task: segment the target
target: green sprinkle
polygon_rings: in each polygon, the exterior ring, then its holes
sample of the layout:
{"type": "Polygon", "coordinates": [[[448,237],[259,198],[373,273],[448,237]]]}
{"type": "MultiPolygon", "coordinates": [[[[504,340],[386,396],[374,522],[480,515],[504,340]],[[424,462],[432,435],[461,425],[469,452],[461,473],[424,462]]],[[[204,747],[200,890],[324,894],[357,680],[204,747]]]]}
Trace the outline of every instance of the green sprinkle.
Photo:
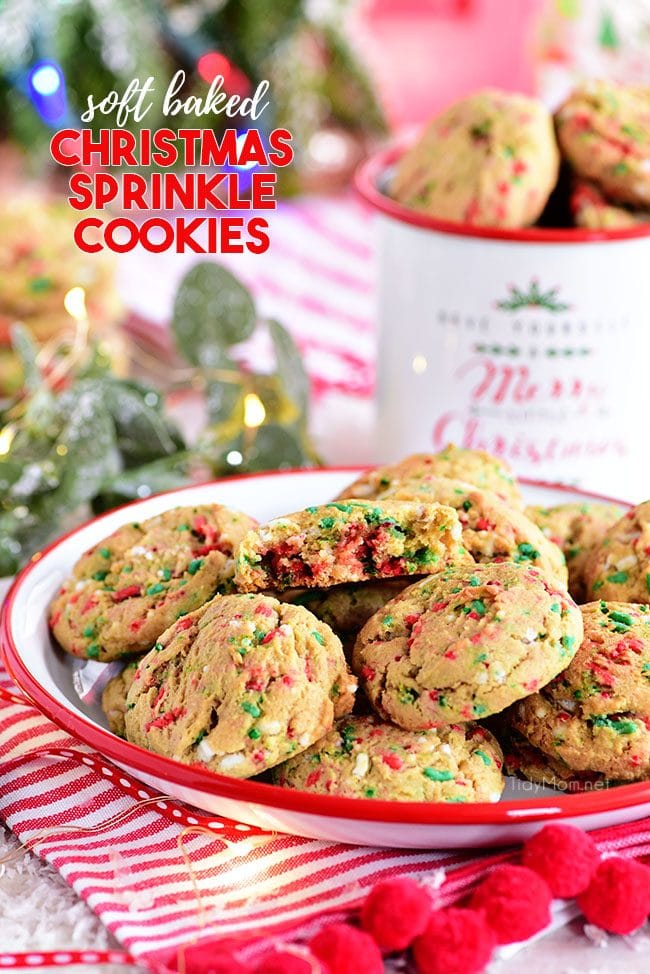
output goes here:
{"type": "Polygon", "coordinates": [[[609,618],[613,621],[617,622],[625,626],[631,627],[633,624],[633,619],[629,614],[617,611],[612,611],[609,618]]]}
{"type": "Polygon", "coordinates": [[[480,599],[471,601],[471,610],[475,612],[480,616],[484,616],[486,611],[486,607],[484,602],[480,599]]]}
{"type": "Polygon", "coordinates": [[[486,710],[486,706],[481,704],[474,704],[472,710],[473,708],[473,714],[477,716],[481,716],[485,714],[486,710]]]}
{"type": "Polygon", "coordinates": [[[321,519],[319,523],[319,527],[325,530],[328,530],[334,527],[336,520],[334,517],[329,516],[321,519]]]}
{"type": "Polygon", "coordinates": [[[488,657],[486,653],[480,653],[475,659],[475,663],[485,662],[488,658],[488,657]]]}
{"type": "Polygon", "coordinates": [[[417,699],[419,695],[413,688],[401,687],[399,693],[399,699],[402,704],[407,705],[413,705],[417,699]]]}
{"type": "MultiPolygon", "coordinates": [[[[332,507],[344,513],[351,513],[354,509],[353,505],[333,502],[328,504],[327,507],[332,507]]],[[[315,513],[318,511],[318,507],[311,509],[306,509],[311,513],[315,513]]]]}
{"type": "Polygon", "coordinates": [[[146,595],[155,595],[160,593],[165,590],[165,586],[161,583],[156,583],[146,588],[146,595]]]}
{"type": "Polygon", "coordinates": [[[256,728],[251,728],[248,732],[248,737],[253,740],[258,740],[261,736],[260,731],[256,728]]]}
{"type": "Polygon", "coordinates": [[[519,553],[515,560],[518,561],[535,560],[540,557],[539,551],[530,543],[525,542],[518,544],[517,548],[519,553]]]}
{"type": "Polygon", "coordinates": [[[622,584],[626,582],[629,577],[629,573],[625,571],[619,571],[607,576],[607,580],[612,583],[617,584],[622,584]]]}
{"type": "Polygon", "coordinates": [[[93,643],[88,646],[86,653],[87,657],[91,659],[95,659],[99,658],[100,652],[100,647],[98,643],[93,643]]]}
{"type": "Polygon", "coordinates": [[[255,704],[251,702],[246,701],[241,704],[242,711],[243,710],[252,716],[252,717],[257,718],[261,716],[261,711],[259,707],[255,704]]]}
{"type": "Polygon", "coordinates": [[[482,750],[478,749],[473,753],[480,758],[486,766],[489,766],[492,762],[491,758],[482,750]]]}
{"type": "Polygon", "coordinates": [[[427,767],[423,771],[424,776],[430,780],[438,782],[453,780],[454,775],[449,771],[442,771],[431,767],[427,767]]]}
{"type": "Polygon", "coordinates": [[[99,554],[100,554],[102,558],[106,559],[110,558],[111,554],[110,549],[106,547],[103,547],[99,549],[99,554]]]}
{"type": "Polygon", "coordinates": [[[471,501],[467,498],[463,503],[462,507],[465,512],[467,512],[471,509],[472,505],[471,501]]]}
{"type": "Polygon", "coordinates": [[[201,742],[207,735],[207,730],[203,729],[195,738],[193,742],[193,746],[198,746],[201,742]]]}
{"type": "Polygon", "coordinates": [[[598,590],[603,587],[604,583],[601,579],[593,584],[592,588],[594,592],[598,590]]]}
{"type": "Polygon", "coordinates": [[[122,568],[122,573],[131,573],[133,570],[133,566],[131,565],[127,565],[122,568]]]}
{"type": "Polygon", "coordinates": [[[628,720],[615,720],[606,716],[599,716],[592,718],[592,726],[601,727],[605,727],[622,735],[628,735],[636,733],[638,729],[635,722],[628,720]]]}
{"type": "Polygon", "coordinates": [[[341,741],[341,746],[344,753],[349,754],[352,752],[354,741],[354,727],[351,725],[347,725],[340,730],[341,741]]]}
{"type": "Polygon", "coordinates": [[[82,633],[85,638],[89,638],[93,636],[95,631],[94,626],[90,625],[84,628],[83,633],[82,633]]]}
{"type": "Polygon", "coordinates": [[[186,531],[190,530],[190,526],[187,524],[181,524],[174,529],[177,531],[186,531]]]}
{"type": "Polygon", "coordinates": [[[191,560],[188,566],[188,571],[191,575],[195,575],[197,573],[204,563],[204,559],[200,558],[195,559],[191,560]]]}
{"type": "Polygon", "coordinates": [[[311,634],[317,642],[322,646],[326,645],[325,644],[325,640],[321,633],[314,631],[313,630],[311,634]]]}
{"type": "Polygon", "coordinates": [[[154,646],[154,650],[158,652],[162,651],[164,649],[164,645],[160,642],[156,642],[154,646]]]}
{"type": "Polygon", "coordinates": [[[388,614],[383,618],[382,623],[385,627],[388,627],[392,625],[394,621],[394,617],[392,615],[388,614]]]}
{"type": "Polygon", "coordinates": [[[365,797],[370,798],[371,798],[375,797],[376,793],[376,789],[371,787],[366,789],[364,793],[365,797]]]}
{"type": "Polygon", "coordinates": [[[314,514],[318,512],[318,507],[314,506],[311,506],[306,508],[306,513],[313,514],[314,514]]]}
{"type": "Polygon", "coordinates": [[[476,576],[471,576],[469,580],[469,585],[472,587],[478,587],[480,584],[480,579],[476,576]]]}
{"type": "Polygon", "coordinates": [[[575,636],[563,635],[561,641],[564,648],[568,651],[572,649],[575,643],[575,636]]]}
{"type": "Polygon", "coordinates": [[[170,581],[172,574],[171,570],[168,568],[164,568],[159,571],[159,576],[165,581],[170,581]]]}
{"type": "Polygon", "coordinates": [[[107,569],[103,571],[98,571],[93,574],[92,578],[97,581],[104,581],[109,573],[107,569]]]}
{"type": "Polygon", "coordinates": [[[559,603],[553,603],[550,608],[551,611],[556,613],[560,613],[561,612],[561,608],[559,603]]]}
{"type": "Polygon", "coordinates": [[[650,592],[650,573],[646,575],[646,588],[649,594],[650,592]]]}

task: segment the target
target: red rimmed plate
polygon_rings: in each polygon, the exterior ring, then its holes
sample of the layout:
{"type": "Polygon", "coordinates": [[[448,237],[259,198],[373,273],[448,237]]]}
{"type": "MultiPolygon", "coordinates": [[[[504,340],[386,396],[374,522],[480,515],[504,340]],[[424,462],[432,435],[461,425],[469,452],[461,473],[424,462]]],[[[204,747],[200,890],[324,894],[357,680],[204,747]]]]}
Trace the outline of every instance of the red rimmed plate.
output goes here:
{"type": "MultiPolygon", "coordinates": [[[[363,845],[417,848],[504,845],[521,840],[543,821],[564,820],[588,829],[636,819],[650,814],[650,782],[603,788],[579,794],[567,794],[510,778],[504,798],[496,804],[409,803],[337,798],[297,792],[250,780],[243,781],[218,775],[153,754],[112,735],[99,708],[82,704],[73,687],[74,660],[53,646],[47,625],[47,605],[81,553],[135,515],[141,520],[174,506],[218,502],[244,510],[261,520],[330,499],[359,472],[355,470],[294,471],[237,478],[177,490],[132,504],[95,519],[53,543],[18,575],[6,599],[0,622],[3,661],[18,685],[52,721],[109,759],[153,787],[209,812],[268,829],[363,845]]],[[[550,505],[570,500],[612,500],[573,489],[549,484],[523,482],[527,502],[550,505]]]]}

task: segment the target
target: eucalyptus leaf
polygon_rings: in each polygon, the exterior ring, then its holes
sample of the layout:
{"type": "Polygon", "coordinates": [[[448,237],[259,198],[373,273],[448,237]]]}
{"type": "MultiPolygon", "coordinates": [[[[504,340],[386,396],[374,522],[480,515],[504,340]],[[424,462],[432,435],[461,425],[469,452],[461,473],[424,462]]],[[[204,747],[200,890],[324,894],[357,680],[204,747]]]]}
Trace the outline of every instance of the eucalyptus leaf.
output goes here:
{"type": "Polygon", "coordinates": [[[69,510],[90,500],[101,488],[104,483],[120,471],[121,464],[117,446],[114,423],[95,384],[90,380],[83,380],[60,397],[68,418],[58,439],[57,447],[59,454],[63,449],[66,461],[55,501],[69,510]]]}
{"type": "Polygon", "coordinates": [[[42,382],[42,374],[37,363],[38,347],[27,328],[17,323],[10,328],[11,343],[14,351],[17,355],[22,369],[24,388],[31,392],[36,390],[42,382]]]}
{"type": "Polygon", "coordinates": [[[114,421],[118,447],[126,467],[153,461],[161,456],[172,455],[185,445],[179,430],[161,412],[162,398],[157,392],[137,383],[128,381],[112,380],[104,383],[104,402],[114,421]]]}
{"type": "Polygon", "coordinates": [[[274,469],[288,469],[303,466],[307,459],[299,435],[283,427],[272,424],[265,424],[259,428],[253,444],[244,457],[244,464],[247,471],[253,472],[274,469]]]}
{"type": "Polygon", "coordinates": [[[175,299],[171,327],[178,350],[190,364],[207,368],[214,368],[227,348],[249,338],[255,329],[256,313],[253,298],[244,286],[225,268],[213,262],[199,262],[181,280],[175,299]]]}
{"type": "Polygon", "coordinates": [[[272,342],[276,360],[276,372],[283,384],[287,395],[294,403],[301,413],[303,423],[306,423],[309,400],[309,379],[304,366],[300,352],[292,336],[279,322],[272,319],[268,321],[268,329],[272,342]]]}
{"type": "Polygon", "coordinates": [[[187,452],[179,452],[172,456],[164,457],[147,464],[121,472],[106,482],[92,502],[94,512],[100,512],[126,502],[177,488],[187,483],[191,455],[187,452]]]}

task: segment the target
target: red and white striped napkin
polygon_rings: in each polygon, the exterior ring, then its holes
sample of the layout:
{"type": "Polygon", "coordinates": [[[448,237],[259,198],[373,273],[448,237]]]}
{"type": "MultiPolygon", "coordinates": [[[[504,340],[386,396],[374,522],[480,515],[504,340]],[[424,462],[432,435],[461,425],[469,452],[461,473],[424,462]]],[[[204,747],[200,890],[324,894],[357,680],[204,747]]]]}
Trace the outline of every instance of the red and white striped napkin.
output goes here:
{"type": "MultiPolygon", "coordinates": [[[[26,845],[53,865],[123,945],[124,953],[84,951],[84,960],[138,961],[157,971],[177,970],[185,948],[201,940],[237,943],[245,954],[263,951],[280,939],[298,940],[326,918],[352,913],[365,890],[383,876],[399,874],[423,878],[432,885],[441,906],[462,897],[492,865],[516,854],[512,850],[489,855],[472,852],[407,851],[355,847],[264,832],[248,826],[205,815],[174,800],[156,794],[53,725],[11,685],[5,673],[0,672],[0,815],[26,845]]],[[[638,857],[650,855],[650,819],[595,833],[601,850],[638,857]]],[[[73,954],[32,954],[28,967],[38,966],[38,962],[68,964],[73,954]]],[[[13,955],[0,954],[0,969],[16,965],[13,955]]]]}

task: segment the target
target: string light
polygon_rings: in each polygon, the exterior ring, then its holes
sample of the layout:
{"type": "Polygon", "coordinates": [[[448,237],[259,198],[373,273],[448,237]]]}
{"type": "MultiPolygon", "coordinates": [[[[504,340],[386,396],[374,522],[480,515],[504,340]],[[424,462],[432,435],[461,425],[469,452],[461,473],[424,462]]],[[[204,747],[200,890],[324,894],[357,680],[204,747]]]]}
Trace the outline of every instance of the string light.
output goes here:
{"type": "Polygon", "coordinates": [[[10,423],[0,431],[0,456],[6,456],[9,452],[16,433],[16,427],[10,423]]]}
{"type": "Polygon", "coordinates": [[[247,393],[244,399],[244,424],[247,428],[252,429],[258,428],[264,423],[266,416],[266,410],[259,396],[255,393],[247,393]]]}
{"type": "Polygon", "coordinates": [[[64,307],[67,313],[77,321],[81,321],[87,318],[85,299],[85,292],[83,287],[75,286],[68,291],[64,297],[64,307]]]}
{"type": "Polygon", "coordinates": [[[27,78],[27,89],[31,101],[42,120],[51,125],[55,126],[63,120],[67,113],[67,105],[64,76],[61,68],[56,62],[49,60],[42,60],[33,65],[29,71],[27,78]]]}

